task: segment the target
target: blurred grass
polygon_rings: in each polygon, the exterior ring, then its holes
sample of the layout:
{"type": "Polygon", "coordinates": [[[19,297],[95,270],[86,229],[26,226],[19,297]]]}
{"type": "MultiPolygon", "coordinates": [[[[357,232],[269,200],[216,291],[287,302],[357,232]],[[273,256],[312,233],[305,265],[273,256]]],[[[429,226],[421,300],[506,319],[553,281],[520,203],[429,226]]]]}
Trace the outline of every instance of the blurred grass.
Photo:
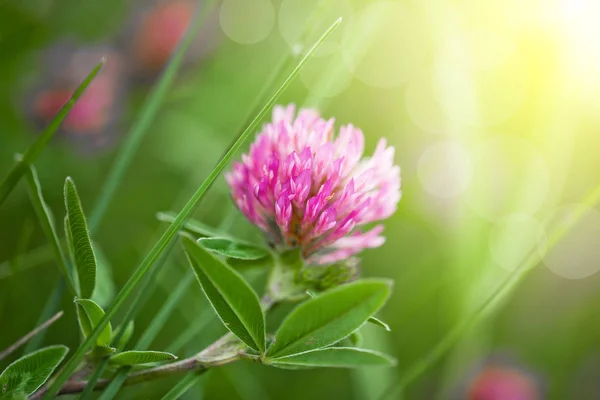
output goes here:
{"type": "MultiPolygon", "coordinates": [[[[328,99],[307,89],[301,80],[293,83],[280,101],[318,104],[326,116],[336,116],[337,124],[352,122],[365,131],[368,153],[381,135],[396,146],[396,158],[403,169],[403,196],[398,213],[386,223],[387,243],[381,248],[366,252],[362,258],[364,275],[394,277],[396,284],[394,295],[381,317],[392,326],[392,332],[383,336],[401,363],[395,371],[370,372],[383,380],[401,378],[406,370],[436,345],[458,321],[468,315],[492,284],[498,284],[508,273],[491,258],[488,239],[496,224],[473,211],[472,204],[484,198],[484,186],[445,200],[429,193],[419,175],[419,158],[430,145],[450,138],[475,148],[489,137],[524,138],[545,156],[551,179],[549,192],[536,216],[541,219],[554,205],[579,201],[598,181],[598,105],[576,85],[588,75],[572,75],[563,64],[570,60],[557,43],[564,35],[548,28],[543,10],[535,5],[499,1],[454,3],[430,0],[399,2],[412,10],[414,19],[428,29],[428,38],[417,40],[428,51],[425,63],[405,85],[376,89],[355,78],[349,87],[339,95],[328,99]],[[444,111],[440,118],[439,103],[467,104],[469,86],[445,87],[445,103],[438,98],[417,104],[429,127],[416,118],[409,93],[426,93],[420,80],[435,85],[440,73],[458,70],[465,74],[447,77],[448,82],[458,82],[461,75],[481,86],[470,101],[488,111],[499,100],[516,95],[514,88],[519,83],[525,95],[517,111],[505,120],[485,126],[468,124],[444,111]],[[459,51],[475,52],[477,40],[490,33],[500,33],[514,44],[512,59],[519,65],[496,76],[504,85],[476,81],[486,72],[464,65],[459,51]],[[509,19],[520,26],[518,33],[506,27],[509,19]]],[[[238,127],[286,47],[276,28],[265,41],[247,46],[225,39],[214,55],[185,71],[176,81],[138,153],[116,201],[95,238],[113,265],[115,280],[120,288],[162,225],[153,217],[157,211],[169,210],[191,178],[205,175],[238,127]]],[[[574,382],[584,364],[600,356],[598,348],[599,274],[580,280],[561,279],[542,264],[530,273],[481,329],[472,330],[456,348],[410,386],[405,398],[449,398],[484,358],[495,353],[509,354],[540,375],[548,388],[548,399],[574,398],[574,382]]],[[[75,35],[87,43],[114,38],[131,9],[122,2],[60,1],[0,2],[0,47],[5,61],[0,66],[0,176],[10,168],[13,154],[27,147],[36,133],[22,111],[24,94],[44,71],[34,58],[39,49],[64,35],[75,35]]],[[[280,371],[250,364],[212,372],[202,378],[206,398],[216,399],[275,398],[288,394],[290,399],[365,398],[372,390],[360,385],[354,374],[346,371],[280,371]],[[260,389],[247,388],[242,397],[231,382],[236,379],[260,382],[260,389]]],[[[61,185],[66,175],[74,176],[84,204],[93,204],[114,155],[112,149],[95,155],[80,154],[64,140],[54,141],[36,163],[47,202],[58,217],[62,211],[61,185]]],[[[0,347],[7,345],[34,326],[46,303],[58,275],[51,261],[0,280],[0,321],[10,324],[0,337],[0,347]],[[22,311],[23,299],[32,313],[22,311]]],[[[0,209],[0,261],[15,258],[18,233],[27,221],[35,218],[25,192],[18,188],[0,209]]],[[[193,285],[169,320],[168,327],[157,335],[153,347],[166,347],[203,315],[206,305],[199,288],[193,285]]],[[[137,318],[136,340],[185,273],[179,267],[170,270],[137,318]]],[[[43,343],[64,343],[73,348],[79,341],[70,299],[63,298],[64,317],[49,331],[43,343]]],[[[222,204],[229,201],[225,184],[219,179],[196,217],[215,227],[227,213],[222,204]]],[[[170,390],[177,381],[167,381],[123,390],[123,398],[153,398],[170,390]]],[[[117,129],[129,126],[148,90],[136,87],[126,102],[125,115],[117,129]]],[[[218,337],[222,329],[210,322],[181,353],[189,354],[218,337]]],[[[410,57],[403,49],[412,39],[408,36],[390,48],[390,58],[410,57]]],[[[241,219],[234,224],[236,235],[255,238],[257,232],[241,219]]],[[[497,198],[517,201],[522,182],[501,192],[497,198]]],[[[494,182],[494,169],[506,168],[502,165],[478,165],[480,175],[494,182]]],[[[29,245],[32,249],[46,242],[42,232],[36,226],[29,245]]],[[[483,41],[499,54],[503,46],[483,41]]],[[[384,339],[366,337],[368,347],[384,339]]],[[[352,0],[357,10],[367,2],[352,0]]],[[[519,157],[514,168],[524,170],[519,157]]],[[[281,2],[273,1],[276,13],[281,2]]]]}

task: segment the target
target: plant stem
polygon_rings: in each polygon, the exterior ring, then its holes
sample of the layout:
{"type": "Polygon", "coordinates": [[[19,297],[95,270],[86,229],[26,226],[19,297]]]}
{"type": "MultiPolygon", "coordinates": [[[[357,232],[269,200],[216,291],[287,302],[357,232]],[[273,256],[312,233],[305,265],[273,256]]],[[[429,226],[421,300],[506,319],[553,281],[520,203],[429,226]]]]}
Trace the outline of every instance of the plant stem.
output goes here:
{"type": "MultiPolygon", "coordinates": [[[[198,373],[202,373],[209,369],[231,363],[239,359],[237,352],[226,353],[224,357],[215,359],[203,359],[203,354],[208,354],[208,350],[214,351],[217,344],[225,344],[225,336],[200,354],[183,360],[169,364],[136,372],[128,375],[124,382],[124,385],[131,385],[154,380],[180,373],[188,372],[194,370],[198,373]]],[[[88,381],[69,380],[59,390],[58,395],[62,395],[80,393],[86,388],[88,381]]],[[[112,381],[112,379],[101,379],[94,385],[94,390],[100,390],[106,388],[112,381]]],[[[47,392],[47,387],[46,386],[30,397],[31,400],[36,399],[40,399],[47,392]]]]}
{"type": "Polygon", "coordinates": [[[42,324],[21,338],[16,342],[1,352],[0,353],[0,360],[5,358],[23,345],[30,339],[38,334],[47,328],[57,320],[63,315],[63,311],[60,311],[52,317],[42,324]]]}

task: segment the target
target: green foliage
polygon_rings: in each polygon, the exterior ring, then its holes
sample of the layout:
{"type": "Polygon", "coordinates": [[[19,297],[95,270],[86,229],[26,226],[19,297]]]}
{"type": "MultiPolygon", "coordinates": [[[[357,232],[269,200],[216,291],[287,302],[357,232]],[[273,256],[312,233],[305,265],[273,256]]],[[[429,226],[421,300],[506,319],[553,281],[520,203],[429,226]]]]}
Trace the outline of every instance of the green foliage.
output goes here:
{"type": "Polygon", "coordinates": [[[384,354],[370,350],[351,347],[332,347],[330,348],[318,349],[299,354],[274,359],[268,364],[277,367],[292,369],[318,367],[343,368],[355,368],[369,366],[393,366],[397,363],[393,358],[384,354]]]}
{"type": "Polygon", "coordinates": [[[238,273],[191,239],[184,236],[182,238],[188,258],[205,294],[218,315],[228,329],[250,347],[255,350],[261,352],[265,351],[265,324],[264,315],[257,295],[239,273],[238,273]]]}
{"type": "Polygon", "coordinates": [[[84,298],[91,298],[94,292],[96,281],[96,259],[89,234],[86,220],[75,185],[71,178],[67,178],[65,182],[64,191],[65,203],[67,214],[67,220],[65,228],[67,231],[67,236],[73,257],[73,262],[76,267],[80,290],[80,295],[84,298]]]}
{"type": "MultiPolygon", "coordinates": [[[[385,329],[385,330],[389,332],[392,330],[391,329],[388,324],[379,319],[379,318],[372,316],[367,321],[367,322],[385,329]]],[[[310,289],[305,292],[312,298],[318,297],[318,293],[310,289]]]]}
{"type": "Polygon", "coordinates": [[[100,223],[122,180],[124,175],[144,137],[177,74],[186,53],[203,22],[208,15],[212,1],[206,1],[203,7],[198,7],[194,20],[190,24],[185,35],[181,40],[160,78],[153,87],[137,116],[130,130],[126,136],[125,140],[109,173],[92,214],[90,224],[92,231],[96,229],[100,223]]]}
{"type": "Polygon", "coordinates": [[[305,352],[330,345],[344,338],[360,327],[371,316],[381,308],[390,294],[390,282],[382,280],[362,280],[332,289],[320,295],[301,304],[290,313],[282,323],[276,334],[274,344],[267,350],[267,357],[277,358],[305,352]]]}
{"type": "Polygon", "coordinates": [[[4,370],[0,376],[0,399],[11,399],[15,395],[24,394],[28,396],[35,392],[39,387],[43,385],[63,359],[69,350],[66,346],[59,345],[44,348],[20,358],[12,363],[4,370]]]}
{"type": "MultiPolygon", "coordinates": [[[[81,328],[86,337],[90,336],[94,329],[105,315],[104,311],[98,304],[91,300],[87,299],[76,299],[75,302],[81,308],[78,314],[81,328]]],[[[110,321],[102,330],[96,341],[97,346],[109,347],[112,339],[112,329],[110,321]]]]}
{"type": "Polygon", "coordinates": [[[199,244],[206,249],[214,253],[230,258],[244,260],[256,260],[264,258],[270,254],[269,251],[261,247],[241,242],[226,238],[211,237],[209,238],[202,238],[198,240],[198,244],[199,244]]]}
{"type": "Polygon", "coordinates": [[[235,153],[252,133],[283,92],[287,88],[319,46],[326,40],[341,22],[341,17],[331,25],[304,56],[269,100],[231,146],[186,204],[175,220],[152,248],[141,263],[132,274],[107,310],[106,314],[65,365],[45,394],[44,399],[50,399],[56,395],[60,388],[69,378],[109,321],[114,316],[156,261],[170,244],[177,233],[220,174],[228,164],[235,153]]]}
{"type": "Polygon", "coordinates": [[[99,72],[105,61],[103,58],[83,81],[75,91],[68,102],[62,107],[50,123],[27,150],[14,167],[10,171],[5,179],[0,185],[0,206],[12,191],[22,177],[28,170],[29,165],[33,163],[49,142],[57,131],[60,125],[75,104],[83,94],[92,81],[99,72]]]}
{"type": "Polygon", "coordinates": [[[174,360],[178,358],[171,353],[155,351],[127,351],[119,353],[110,357],[109,364],[121,366],[144,364],[161,362],[174,360]]]}

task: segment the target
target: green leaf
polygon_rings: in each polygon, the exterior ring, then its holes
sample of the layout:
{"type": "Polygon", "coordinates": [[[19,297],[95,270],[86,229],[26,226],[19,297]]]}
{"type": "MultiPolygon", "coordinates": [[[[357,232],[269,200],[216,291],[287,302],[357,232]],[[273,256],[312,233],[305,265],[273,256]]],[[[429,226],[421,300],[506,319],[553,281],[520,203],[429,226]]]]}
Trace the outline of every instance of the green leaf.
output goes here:
{"type": "MultiPolygon", "coordinates": [[[[120,337],[116,344],[115,344],[117,349],[122,350],[126,347],[133,334],[135,326],[133,320],[130,320],[127,324],[123,333],[120,337]]],[[[118,326],[114,331],[113,335],[113,339],[120,335],[121,329],[123,329],[122,326],[118,326]]]]}
{"type": "Polygon", "coordinates": [[[44,199],[41,186],[38,177],[37,172],[31,164],[28,168],[26,176],[28,185],[28,190],[31,201],[42,228],[46,236],[49,241],[60,270],[67,283],[73,297],[77,294],[73,280],[73,277],[69,267],[55,228],[55,223],[51,212],[44,199]]]}
{"type": "Polygon", "coordinates": [[[8,398],[19,393],[24,393],[30,395],[43,385],[63,359],[69,350],[66,346],[59,345],[44,348],[20,358],[12,363],[4,370],[0,376],[0,399],[8,398]]]}
{"type": "Polygon", "coordinates": [[[381,308],[390,294],[391,282],[382,280],[363,280],[340,286],[325,292],[316,298],[310,299],[296,307],[284,320],[276,334],[274,343],[267,351],[267,357],[277,358],[308,351],[328,346],[348,336],[362,325],[367,319],[381,308]]]}
{"type": "Polygon", "coordinates": [[[92,299],[102,307],[108,307],[114,297],[116,290],[112,272],[112,267],[105,255],[98,246],[94,246],[94,250],[96,257],[97,265],[95,290],[93,294],[92,299]]]}
{"type": "Polygon", "coordinates": [[[183,243],[190,262],[206,296],[220,318],[228,329],[250,347],[263,353],[265,349],[265,326],[264,315],[257,295],[239,273],[235,271],[190,238],[182,236],[183,243]]]}
{"type": "Polygon", "coordinates": [[[379,319],[375,317],[370,317],[368,320],[368,322],[381,327],[390,333],[391,329],[388,324],[379,319]]]}
{"type": "Polygon", "coordinates": [[[211,237],[209,238],[202,238],[197,241],[204,248],[214,253],[231,258],[245,260],[258,260],[267,257],[270,253],[265,249],[254,245],[241,242],[237,242],[231,239],[225,238],[217,238],[211,237]]]}
{"type": "MultiPolygon", "coordinates": [[[[368,322],[381,327],[385,329],[385,330],[389,332],[392,330],[391,329],[388,324],[384,322],[378,318],[372,316],[366,321],[368,322]]],[[[310,296],[312,298],[316,298],[318,295],[318,293],[310,289],[306,291],[306,294],[310,296]]]]}
{"type": "Polygon", "coordinates": [[[66,117],[74,105],[84,93],[86,89],[98,73],[105,62],[104,57],[83,81],[75,91],[70,99],[58,112],[49,124],[28,149],[18,162],[11,170],[5,179],[0,185],[0,205],[2,204],[28,169],[28,165],[32,164],[37,158],[57,131],[61,123],[66,117]]]}
{"type": "Polygon", "coordinates": [[[175,360],[177,357],[171,353],[155,351],[126,351],[110,357],[109,362],[110,364],[122,366],[153,363],[175,360]]]}
{"type": "Polygon", "coordinates": [[[96,282],[96,258],[92,246],[87,226],[87,224],[76,188],[72,180],[69,176],[65,182],[64,190],[65,204],[67,212],[67,237],[71,240],[72,250],[74,258],[73,261],[76,267],[80,288],[80,295],[84,298],[91,298],[93,294],[96,282]]]}
{"type": "MultiPolygon", "coordinates": [[[[199,221],[192,219],[190,219],[182,225],[183,230],[195,235],[207,237],[217,237],[230,236],[223,232],[222,232],[216,228],[211,227],[199,221]]],[[[173,212],[160,212],[156,214],[156,218],[161,221],[165,222],[172,223],[176,220],[177,214],[173,212]]]]}
{"type": "Polygon", "coordinates": [[[100,322],[89,337],[78,348],[53,381],[43,398],[52,399],[76,369],[103,329],[116,314],[146,274],[165,250],[169,248],[179,230],[195,209],[198,204],[240,147],[252,133],[283,92],[287,88],[316,50],[332,33],[341,23],[340,17],[321,36],[300,61],[272,96],[253,119],[243,132],[238,137],[200,186],[187,202],[175,220],[167,229],[132,274],[107,310],[105,317],[100,322]]]}
{"type": "MultiPolygon", "coordinates": [[[[93,330],[98,324],[105,314],[102,308],[98,304],[91,300],[87,299],[76,299],[75,302],[82,308],[84,312],[80,314],[80,321],[82,329],[86,337],[90,336],[93,330]],[[89,321],[83,323],[85,315],[89,321]]],[[[96,344],[99,346],[103,346],[110,347],[112,336],[112,328],[110,322],[103,328],[101,333],[96,340],[96,344]]]]}
{"type": "Polygon", "coordinates": [[[395,365],[396,361],[391,357],[381,353],[369,350],[350,347],[333,347],[329,348],[319,349],[295,355],[268,360],[268,364],[273,366],[290,369],[299,368],[325,367],[336,368],[356,368],[368,366],[385,366],[390,367],[395,365]]]}

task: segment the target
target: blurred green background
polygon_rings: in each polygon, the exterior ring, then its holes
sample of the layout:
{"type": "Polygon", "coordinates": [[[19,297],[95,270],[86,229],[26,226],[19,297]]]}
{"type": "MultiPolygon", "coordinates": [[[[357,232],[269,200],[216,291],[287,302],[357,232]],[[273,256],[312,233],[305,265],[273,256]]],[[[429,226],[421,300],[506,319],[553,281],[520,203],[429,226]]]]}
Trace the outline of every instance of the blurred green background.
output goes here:
{"type": "MultiPolygon", "coordinates": [[[[396,369],[284,371],[244,362],[209,372],[185,399],[375,399],[402,377],[456,326],[474,313],[528,256],[532,267],[502,296],[486,319],[464,331],[438,362],[416,377],[404,394],[405,399],[470,399],[466,393],[491,361],[520,372],[539,387],[538,399],[599,399],[600,389],[600,209],[590,195],[600,181],[600,24],[600,3],[594,0],[461,0],[417,0],[395,1],[331,0],[318,18],[308,19],[318,0],[227,0],[216,5],[148,131],[94,238],[109,262],[115,287],[119,289],[167,225],[155,219],[156,211],[179,210],[244,125],[278,61],[297,48],[298,34],[309,24],[309,44],[340,15],[344,23],[309,63],[278,102],[319,107],[325,117],[335,117],[338,125],[351,122],[365,131],[368,153],[382,135],[396,148],[396,161],[402,167],[403,195],[398,211],[386,224],[386,245],[362,254],[362,274],[394,278],[395,292],[380,316],[391,325],[392,333],[365,326],[366,346],[390,352],[400,360],[396,369]],[[580,212],[582,219],[554,246],[548,246],[553,230],[580,212]]],[[[0,177],[13,165],[13,154],[25,150],[41,129],[33,102],[67,66],[59,55],[44,63],[56,44],[69,41],[74,49],[109,48],[121,62],[120,81],[104,128],[89,135],[76,130],[59,135],[36,161],[46,199],[59,222],[63,217],[62,186],[67,175],[76,181],[86,213],[91,211],[117,150],[157,75],[144,70],[134,39],[142,17],[165,2],[124,2],[116,0],[2,0],[0,10],[0,177]]],[[[58,282],[59,272],[50,258],[37,250],[46,243],[22,183],[0,208],[0,348],[4,348],[34,327],[58,282]]],[[[177,356],[188,356],[215,340],[224,330],[203,297],[200,286],[193,282],[167,324],[154,341],[152,349],[168,350],[190,326],[199,327],[191,338],[177,342],[177,356]]],[[[223,223],[239,236],[260,241],[260,235],[233,208],[222,177],[197,209],[196,218],[215,227],[223,223]]],[[[136,318],[137,338],[189,269],[179,250],[158,275],[152,294],[136,318]]],[[[49,329],[43,343],[77,346],[79,339],[72,300],[65,293],[60,306],[66,315],[49,329]]],[[[154,399],[165,393],[177,382],[176,378],[123,389],[117,398],[154,399]]],[[[246,272],[259,285],[265,273],[256,270],[246,272]]]]}

